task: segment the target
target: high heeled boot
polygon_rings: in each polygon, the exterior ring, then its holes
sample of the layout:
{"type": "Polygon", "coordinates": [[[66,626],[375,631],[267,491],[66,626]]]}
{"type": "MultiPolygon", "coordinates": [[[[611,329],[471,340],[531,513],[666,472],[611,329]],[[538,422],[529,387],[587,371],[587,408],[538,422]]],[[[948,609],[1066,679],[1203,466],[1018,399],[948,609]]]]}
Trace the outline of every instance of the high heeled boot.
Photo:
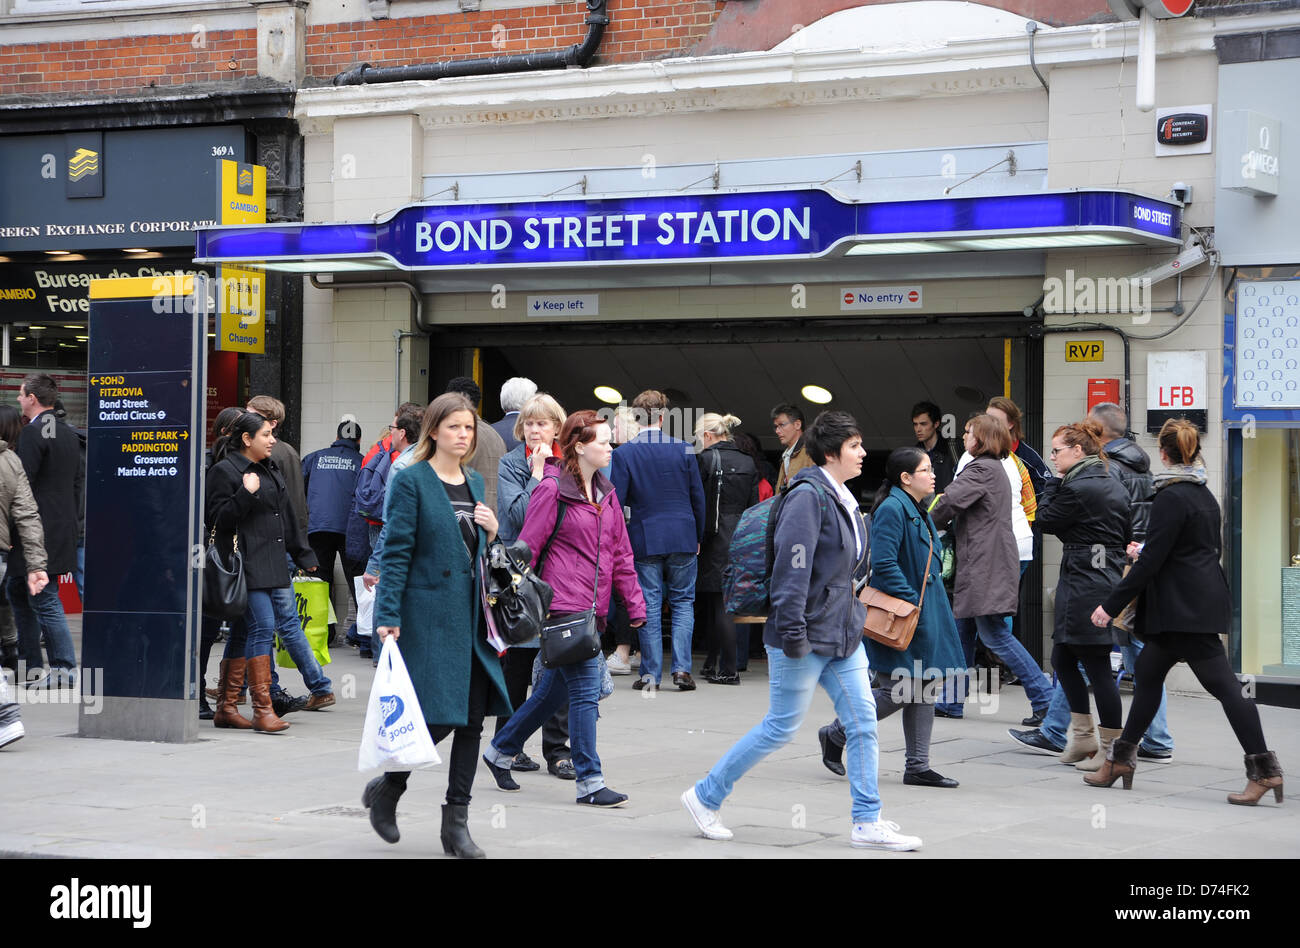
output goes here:
{"type": "Polygon", "coordinates": [[[247,659],[243,658],[221,660],[218,688],[217,706],[214,712],[213,723],[216,728],[250,729],[254,726],[237,711],[236,704],[244,679],[247,659]]]}
{"type": "Polygon", "coordinates": [[[1114,741],[1119,738],[1122,733],[1122,728],[1109,728],[1098,726],[1097,731],[1099,745],[1097,752],[1092,757],[1083,759],[1075,764],[1077,770],[1088,772],[1095,772],[1101,769],[1104,760],[1107,756],[1114,741]]]}
{"type": "MultiPolygon", "coordinates": [[[[391,844],[397,843],[401,837],[396,822],[396,805],[405,790],[405,783],[389,774],[382,774],[367,784],[363,792],[362,802],[364,807],[369,810],[369,820],[376,833],[385,841],[391,844]]],[[[446,823],[444,815],[444,828],[446,823]]]]}
{"type": "Polygon", "coordinates": [[[292,726],[275,715],[270,694],[271,672],[270,655],[260,655],[247,660],[246,669],[253,711],[252,728],[257,731],[269,733],[280,732],[292,726]]]}
{"type": "Polygon", "coordinates": [[[1283,803],[1283,773],[1274,752],[1269,751],[1262,754],[1244,756],[1248,782],[1244,790],[1240,793],[1228,794],[1227,799],[1230,804],[1253,806],[1271,789],[1278,804],[1283,803]]]}
{"type": "Polygon", "coordinates": [[[1123,780],[1123,789],[1130,790],[1136,768],[1137,752],[1137,744],[1114,738],[1109,744],[1109,751],[1097,772],[1086,775],[1082,780],[1091,786],[1102,787],[1111,787],[1118,778],[1123,780]]]}
{"type": "Polygon", "coordinates": [[[474,842],[470,836],[467,825],[467,805],[444,804],[442,808],[442,824],[440,836],[445,853],[464,859],[476,859],[485,858],[486,854],[474,842]]]}
{"type": "Polygon", "coordinates": [[[1071,721],[1066,745],[1060,755],[1060,759],[1063,764],[1069,764],[1095,757],[1100,752],[1092,715],[1087,713],[1071,713],[1071,721]]]}

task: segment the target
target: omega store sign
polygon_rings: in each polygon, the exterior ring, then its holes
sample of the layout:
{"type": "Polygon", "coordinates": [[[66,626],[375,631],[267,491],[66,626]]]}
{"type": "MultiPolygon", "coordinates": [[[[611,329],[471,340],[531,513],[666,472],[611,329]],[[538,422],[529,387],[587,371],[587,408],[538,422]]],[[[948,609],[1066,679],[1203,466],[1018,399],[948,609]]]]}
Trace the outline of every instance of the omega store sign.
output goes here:
{"type": "Polygon", "coordinates": [[[214,225],[220,159],[246,160],[246,132],[241,126],[201,126],[172,129],[143,129],[6,137],[0,153],[0,253],[54,250],[73,251],[130,248],[193,247],[196,229],[214,225]]]}

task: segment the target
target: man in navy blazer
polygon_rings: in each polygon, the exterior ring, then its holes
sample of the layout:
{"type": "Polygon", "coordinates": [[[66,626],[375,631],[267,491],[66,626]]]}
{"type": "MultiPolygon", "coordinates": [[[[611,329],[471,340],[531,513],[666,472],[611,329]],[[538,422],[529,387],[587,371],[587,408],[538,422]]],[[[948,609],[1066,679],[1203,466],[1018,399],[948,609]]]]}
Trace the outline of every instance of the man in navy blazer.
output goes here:
{"type": "Polygon", "coordinates": [[[610,477],[620,502],[630,514],[628,532],[634,554],[636,573],[646,601],[647,619],[639,631],[641,662],[639,678],[633,687],[658,689],[662,675],[662,608],[666,593],[672,611],[672,680],[681,691],[694,690],[691,662],[697,558],[705,524],[705,500],[698,465],[690,444],[664,434],[660,428],[669,399],[659,391],[643,391],[633,402],[633,408],[645,416],[648,424],[637,436],[613,452],[610,477]]]}

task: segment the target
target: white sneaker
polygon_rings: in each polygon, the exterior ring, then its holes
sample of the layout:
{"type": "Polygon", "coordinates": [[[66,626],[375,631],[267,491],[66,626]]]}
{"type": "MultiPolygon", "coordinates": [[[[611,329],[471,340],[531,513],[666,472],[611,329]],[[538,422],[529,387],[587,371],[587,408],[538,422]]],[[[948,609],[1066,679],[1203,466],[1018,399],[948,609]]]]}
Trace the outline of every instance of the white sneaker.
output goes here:
{"type": "Polygon", "coordinates": [[[25,735],[25,730],[21,720],[15,720],[9,724],[0,727],[0,747],[3,747],[20,739],[25,735]]]}
{"type": "Polygon", "coordinates": [[[682,804],[691,815],[703,836],[710,839],[721,840],[731,840],[734,834],[721,823],[717,811],[709,809],[700,801],[693,785],[681,795],[682,804]]]}
{"type": "Polygon", "coordinates": [[[610,655],[606,660],[607,667],[611,675],[616,676],[630,675],[632,671],[631,665],[629,661],[619,659],[617,651],[610,655]]]}
{"type": "Polygon", "coordinates": [[[851,843],[853,847],[879,849],[894,851],[913,851],[922,849],[922,840],[918,837],[904,835],[898,832],[900,828],[898,824],[890,821],[878,820],[873,823],[855,823],[852,830],[851,843]]]}

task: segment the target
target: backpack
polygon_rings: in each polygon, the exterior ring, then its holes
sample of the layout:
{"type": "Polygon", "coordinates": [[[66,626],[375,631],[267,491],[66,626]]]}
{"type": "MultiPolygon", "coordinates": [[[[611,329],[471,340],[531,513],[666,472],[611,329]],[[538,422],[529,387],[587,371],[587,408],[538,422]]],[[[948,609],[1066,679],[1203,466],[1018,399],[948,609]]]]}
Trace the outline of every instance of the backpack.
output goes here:
{"type": "Polygon", "coordinates": [[[377,523],[382,523],[386,490],[386,485],[392,462],[391,453],[387,450],[379,450],[359,472],[354,497],[356,510],[362,517],[377,523]]]}
{"type": "MultiPolygon", "coordinates": [[[[768,615],[770,608],[770,587],[774,550],[774,538],[781,508],[797,486],[806,481],[800,481],[779,494],[748,509],[742,515],[733,534],[723,578],[724,609],[730,615],[740,617],[760,617],[768,615]]],[[[866,519],[862,518],[865,544],[859,567],[870,557],[870,529],[866,519]]],[[[811,481],[806,482],[819,493],[819,505],[824,505],[830,492],[821,485],[811,481]]]]}

